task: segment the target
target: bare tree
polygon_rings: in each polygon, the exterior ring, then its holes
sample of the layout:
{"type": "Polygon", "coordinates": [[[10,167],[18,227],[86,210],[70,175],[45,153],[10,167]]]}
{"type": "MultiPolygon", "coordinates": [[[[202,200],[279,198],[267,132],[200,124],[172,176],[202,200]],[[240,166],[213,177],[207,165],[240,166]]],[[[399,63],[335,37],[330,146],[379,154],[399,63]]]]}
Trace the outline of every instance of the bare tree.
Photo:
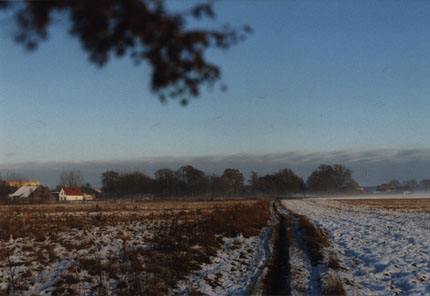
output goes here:
{"type": "Polygon", "coordinates": [[[420,188],[423,190],[429,191],[430,189],[430,179],[423,179],[420,183],[420,188]]]}
{"type": "Polygon", "coordinates": [[[83,178],[79,170],[75,171],[71,170],[72,171],[67,171],[63,172],[60,176],[60,180],[59,182],[60,186],[71,187],[81,187],[84,182],[83,183],[83,178]]]}

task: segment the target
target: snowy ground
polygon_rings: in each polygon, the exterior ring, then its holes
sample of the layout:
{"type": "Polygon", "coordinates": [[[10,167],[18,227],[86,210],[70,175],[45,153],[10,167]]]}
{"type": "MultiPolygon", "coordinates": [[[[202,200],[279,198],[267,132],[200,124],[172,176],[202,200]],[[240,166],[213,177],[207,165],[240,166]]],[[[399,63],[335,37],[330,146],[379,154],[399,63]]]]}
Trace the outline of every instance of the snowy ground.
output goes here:
{"type": "Polygon", "coordinates": [[[174,294],[187,294],[198,291],[207,295],[247,295],[261,275],[270,252],[269,242],[271,237],[270,216],[267,202],[244,201],[240,202],[153,203],[124,203],[119,211],[115,205],[99,203],[96,209],[72,205],[52,206],[0,206],[0,283],[0,295],[153,295],[156,290],[159,295],[174,294]]]}
{"type": "Polygon", "coordinates": [[[333,260],[337,260],[337,252],[333,249],[323,233],[316,225],[304,223],[306,218],[295,213],[281,205],[277,204],[278,210],[286,222],[289,259],[289,272],[285,278],[289,283],[289,291],[283,293],[294,296],[302,296],[340,295],[345,295],[345,291],[343,287],[348,281],[339,269],[339,266],[332,264],[333,260]],[[310,227],[319,233],[320,235],[310,234],[310,227]]]}
{"type": "Polygon", "coordinates": [[[349,285],[344,286],[350,295],[430,295],[430,211],[411,212],[407,209],[386,210],[382,207],[371,207],[366,202],[353,204],[339,200],[319,199],[307,199],[305,200],[289,200],[283,201],[283,205],[295,212],[306,216],[312,220],[315,224],[327,231],[334,248],[346,269],[344,276],[349,278],[349,285]]]}
{"type": "MultiPolygon", "coordinates": [[[[99,265],[119,263],[124,250],[135,245],[144,245],[153,230],[150,224],[146,223],[131,223],[127,225],[123,225],[100,227],[92,227],[85,230],[73,229],[60,232],[53,240],[50,236],[41,242],[29,237],[11,238],[7,241],[0,242],[0,248],[10,252],[0,263],[0,294],[13,286],[19,295],[51,295],[55,290],[58,294],[58,286],[66,286],[82,295],[89,295],[101,281],[105,284],[115,287],[121,280],[99,279],[91,270],[99,265]]],[[[113,271],[116,266],[112,266],[113,271]]],[[[112,291],[117,290],[113,287],[112,291]]]]}
{"type": "Polygon", "coordinates": [[[178,295],[189,295],[191,291],[202,293],[204,295],[248,295],[253,292],[267,262],[270,252],[270,248],[269,244],[271,235],[271,229],[267,227],[257,236],[246,238],[242,236],[224,239],[224,244],[222,249],[218,251],[217,255],[213,257],[210,263],[202,265],[200,270],[195,272],[178,284],[179,288],[175,290],[173,294],[178,295]]]}

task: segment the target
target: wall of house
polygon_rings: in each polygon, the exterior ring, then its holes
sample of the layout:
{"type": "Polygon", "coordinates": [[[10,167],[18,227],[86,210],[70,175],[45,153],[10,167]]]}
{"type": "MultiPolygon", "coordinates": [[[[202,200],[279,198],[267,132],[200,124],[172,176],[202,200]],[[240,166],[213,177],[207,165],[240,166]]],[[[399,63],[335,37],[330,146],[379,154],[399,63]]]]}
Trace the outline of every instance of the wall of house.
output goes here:
{"type": "Polygon", "coordinates": [[[66,200],[66,196],[63,190],[62,189],[59,193],[59,200],[62,201],[66,200]]]}
{"type": "Polygon", "coordinates": [[[84,196],[82,195],[76,195],[70,196],[72,195],[67,195],[64,200],[69,201],[80,201],[84,200],[84,196]]]}

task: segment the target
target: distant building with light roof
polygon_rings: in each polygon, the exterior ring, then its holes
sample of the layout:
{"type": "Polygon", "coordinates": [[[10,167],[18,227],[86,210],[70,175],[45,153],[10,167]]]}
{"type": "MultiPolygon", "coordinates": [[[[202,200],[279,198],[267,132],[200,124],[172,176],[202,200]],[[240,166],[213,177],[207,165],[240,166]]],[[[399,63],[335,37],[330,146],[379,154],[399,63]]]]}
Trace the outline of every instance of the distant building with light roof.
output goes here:
{"type": "Polygon", "coordinates": [[[29,186],[25,185],[18,188],[14,193],[10,194],[9,193],[9,198],[14,201],[40,202],[54,201],[53,200],[52,196],[48,188],[40,185],[34,186],[29,186]]]}
{"type": "Polygon", "coordinates": [[[11,186],[9,187],[14,187],[18,188],[24,186],[40,186],[41,184],[39,181],[35,180],[5,180],[6,185],[11,186]]]}

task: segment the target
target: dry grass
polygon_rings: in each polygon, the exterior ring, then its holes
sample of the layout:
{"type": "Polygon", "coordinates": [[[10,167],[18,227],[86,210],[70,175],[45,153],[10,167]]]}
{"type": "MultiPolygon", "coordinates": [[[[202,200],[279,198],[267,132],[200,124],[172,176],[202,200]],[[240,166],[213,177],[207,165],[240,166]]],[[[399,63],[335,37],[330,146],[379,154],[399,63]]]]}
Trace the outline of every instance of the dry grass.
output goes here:
{"type": "Polygon", "coordinates": [[[65,230],[73,228],[78,229],[84,229],[87,227],[116,225],[119,223],[128,223],[134,221],[138,221],[159,219],[164,220],[169,219],[174,216],[178,216],[185,220],[189,219],[193,220],[197,216],[204,215],[218,210],[223,211],[228,208],[251,206],[262,203],[258,201],[219,201],[197,202],[176,202],[172,201],[164,202],[115,202],[111,201],[107,202],[102,202],[76,204],[72,203],[57,205],[59,204],[27,205],[0,205],[0,240],[7,239],[12,236],[13,238],[30,236],[42,241],[46,237],[65,230]]]}
{"type": "Polygon", "coordinates": [[[330,255],[328,259],[328,267],[334,270],[338,270],[343,268],[342,267],[339,260],[336,256],[332,255],[330,255]]]}
{"type": "Polygon", "coordinates": [[[99,200],[97,201],[75,202],[70,202],[42,204],[0,204],[0,213],[16,212],[23,213],[28,212],[32,213],[37,212],[43,213],[64,214],[70,213],[75,214],[83,212],[102,212],[106,214],[113,212],[131,212],[142,211],[156,214],[157,212],[161,213],[191,210],[204,210],[223,209],[227,206],[236,205],[242,205],[247,204],[252,205],[259,200],[227,200],[205,201],[150,201],[128,200],[99,200]]]}
{"type": "Polygon", "coordinates": [[[325,282],[325,286],[323,290],[323,295],[328,296],[343,296],[347,295],[342,282],[339,278],[332,275],[329,275],[325,282]]]}
{"type": "MultiPolygon", "coordinates": [[[[53,205],[28,205],[0,206],[0,249],[6,250],[0,253],[0,264],[7,261],[11,254],[25,254],[26,258],[41,267],[50,265],[71,255],[75,258],[72,266],[55,284],[54,295],[74,295],[83,289],[82,282],[91,283],[88,294],[105,295],[109,289],[109,280],[115,280],[118,284],[114,294],[123,295],[157,295],[164,294],[193,270],[199,269],[202,263],[208,263],[221,247],[223,237],[233,237],[241,234],[246,237],[258,235],[269,219],[268,201],[230,201],[226,202],[142,202],[118,203],[119,209],[114,207],[117,203],[98,203],[91,205],[76,204],[53,205]],[[105,234],[113,241],[123,241],[118,253],[112,254],[101,251],[111,243],[102,239],[105,234]],[[18,248],[8,243],[10,237],[23,241],[23,247],[18,248]],[[143,234],[137,232],[142,226],[145,230],[145,242],[138,240],[143,234]],[[78,256],[77,251],[86,251],[78,256]]],[[[26,275],[30,278],[24,279],[22,274],[18,276],[21,282],[33,283],[37,274],[33,266],[32,272],[26,275]]],[[[15,273],[8,273],[13,276],[8,286],[12,287],[16,281],[15,273]]],[[[30,264],[21,261],[19,265],[30,264]]]]}
{"type": "Polygon", "coordinates": [[[153,274],[158,281],[162,278],[165,282],[163,287],[157,287],[157,290],[147,291],[150,295],[153,292],[168,292],[165,289],[173,287],[175,282],[182,279],[192,270],[198,269],[201,263],[210,263],[210,256],[214,256],[222,243],[222,237],[234,237],[240,234],[246,237],[258,235],[261,230],[267,223],[269,217],[268,202],[261,202],[251,206],[243,205],[221,210],[217,210],[199,219],[197,218],[191,222],[180,223],[178,220],[173,220],[165,232],[156,236],[153,241],[154,248],[148,251],[145,258],[150,259],[145,261],[149,274],[153,274]],[[198,246],[198,248],[189,248],[192,246],[198,246]]]}
{"type": "Polygon", "coordinates": [[[297,214],[292,214],[297,217],[299,222],[299,226],[303,234],[302,237],[303,240],[309,253],[310,258],[313,265],[319,264],[324,258],[323,249],[330,246],[330,242],[327,238],[323,231],[315,226],[306,216],[297,214]]]}
{"type": "Polygon", "coordinates": [[[372,208],[380,209],[397,211],[430,212],[430,199],[340,199],[336,200],[344,204],[354,206],[364,206],[372,208]]]}

